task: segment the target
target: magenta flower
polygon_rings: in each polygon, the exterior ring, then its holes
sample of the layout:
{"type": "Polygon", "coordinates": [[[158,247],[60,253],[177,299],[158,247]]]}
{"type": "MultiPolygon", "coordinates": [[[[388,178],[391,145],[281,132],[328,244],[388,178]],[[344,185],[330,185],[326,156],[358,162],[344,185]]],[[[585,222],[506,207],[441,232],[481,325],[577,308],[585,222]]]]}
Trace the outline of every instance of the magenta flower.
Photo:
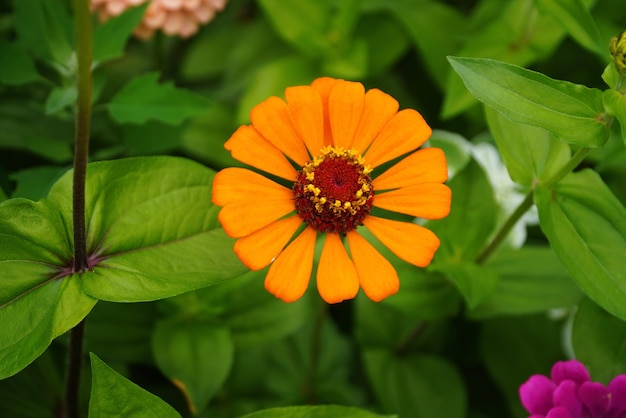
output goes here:
{"type": "Polygon", "coordinates": [[[529,418],[626,418],[626,374],[619,375],[613,379],[607,387],[600,383],[591,381],[589,373],[583,364],[576,360],[556,362],[552,369],[550,378],[542,375],[533,375],[525,383],[520,386],[519,393],[522,404],[531,415],[529,418]]]}

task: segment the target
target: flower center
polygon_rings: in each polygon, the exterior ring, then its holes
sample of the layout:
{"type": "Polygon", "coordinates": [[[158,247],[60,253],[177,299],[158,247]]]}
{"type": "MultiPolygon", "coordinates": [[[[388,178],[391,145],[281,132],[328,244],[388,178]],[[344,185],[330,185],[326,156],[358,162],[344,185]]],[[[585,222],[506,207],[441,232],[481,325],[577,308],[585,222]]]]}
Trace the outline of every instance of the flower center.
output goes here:
{"type": "Polygon", "coordinates": [[[371,169],[364,164],[364,160],[353,150],[346,150],[329,146],[322,149],[322,154],[306,164],[299,173],[293,188],[295,196],[295,205],[298,213],[308,225],[321,232],[333,232],[344,234],[362,224],[363,219],[370,213],[373,201],[374,192],[370,175],[371,169]]]}

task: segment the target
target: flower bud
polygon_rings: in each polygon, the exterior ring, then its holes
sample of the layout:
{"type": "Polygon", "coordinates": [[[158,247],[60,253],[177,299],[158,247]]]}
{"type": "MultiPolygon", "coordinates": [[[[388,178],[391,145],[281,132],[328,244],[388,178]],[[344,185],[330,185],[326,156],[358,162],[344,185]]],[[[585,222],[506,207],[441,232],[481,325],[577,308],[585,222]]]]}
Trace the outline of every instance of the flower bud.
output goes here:
{"type": "Polygon", "coordinates": [[[626,75],[626,31],[622,31],[617,37],[613,37],[610,42],[610,51],[612,59],[617,70],[622,76],[626,75]]]}

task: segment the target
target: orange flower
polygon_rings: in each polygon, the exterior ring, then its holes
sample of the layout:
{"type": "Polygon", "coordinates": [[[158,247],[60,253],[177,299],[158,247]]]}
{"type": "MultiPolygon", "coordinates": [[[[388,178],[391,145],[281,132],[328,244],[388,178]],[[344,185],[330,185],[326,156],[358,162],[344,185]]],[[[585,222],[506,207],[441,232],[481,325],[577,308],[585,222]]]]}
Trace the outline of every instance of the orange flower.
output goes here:
{"type": "Polygon", "coordinates": [[[150,2],[143,20],[134,32],[136,36],[143,39],[150,38],[156,30],[160,29],[168,35],[176,35],[186,39],[197,32],[200,25],[205,24],[212,20],[217,12],[224,8],[227,0],[91,0],[93,8],[98,11],[101,20],[106,20],[120,14],[128,8],[150,2]]]}
{"type": "Polygon", "coordinates": [[[243,263],[254,271],[271,265],[265,280],[266,290],[286,302],[295,301],[304,294],[312,274],[315,244],[318,237],[325,237],[317,271],[317,287],[322,298],[330,304],[353,298],[361,287],[369,298],[377,302],[398,291],[399,281],[395,269],[358,231],[363,226],[401,259],[420,267],[428,266],[439,245],[439,239],[429,230],[417,224],[382,218],[371,214],[372,207],[428,219],[441,219],[450,211],[451,191],[444,183],[447,179],[447,166],[443,152],[435,147],[417,150],[433,132],[418,112],[411,109],[398,110],[398,101],[377,89],[366,91],[361,83],[319,77],[311,85],[286,88],[286,101],[272,96],[251,111],[252,126],[241,126],[224,145],[235,158],[255,168],[285,180],[286,187],[256,172],[242,168],[226,168],[216,175],[213,186],[213,202],[221,207],[219,219],[228,236],[237,238],[234,250],[243,263]],[[374,175],[379,166],[406,154],[406,156],[379,175],[374,175]]]}

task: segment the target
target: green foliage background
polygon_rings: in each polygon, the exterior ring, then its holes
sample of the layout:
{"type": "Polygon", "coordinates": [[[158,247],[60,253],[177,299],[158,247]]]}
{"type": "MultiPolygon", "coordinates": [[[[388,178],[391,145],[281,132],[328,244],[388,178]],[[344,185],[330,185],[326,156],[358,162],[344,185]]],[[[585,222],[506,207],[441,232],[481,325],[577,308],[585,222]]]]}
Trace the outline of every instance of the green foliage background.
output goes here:
{"type": "Polygon", "coordinates": [[[146,7],[137,7],[104,24],[94,19],[94,101],[87,185],[88,250],[93,269],[81,275],[72,274],[71,174],[77,89],[75,39],[69,0],[13,0],[0,6],[0,417],[56,417],[63,399],[68,330],[87,317],[82,395],[84,416],[306,418],[355,417],[460,418],[525,417],[516,390],[533,373],[548,373],[553,362],[574,356],[588,365],[593,379],[605,383],[626,371],[626,102],[622,78],[610,62],[608,40],[626,28],[626,9],[613,0],[230,0],[225,10],[189,41],[159,36],[145,43],[130,36],[146,7]],[[249,110],[263,99],[323,75],[359,81],[392,94],[403,107],[417,108],[435,130],[429,144],[443,149],[449,162],[453,201],[450,217],[427,223],[443,243],[429,269],[408,266],[379,245],[400,274],[401,292],[378,304],[364,297],[327,307],[313,289],[295,304],[284,304],[263,290],[264,272],[248,272],[232,253],[233,241],[221,231],[210,195],[215,170],[238,164],[222,146],[239,125],[249,123],[249,110]]]}

